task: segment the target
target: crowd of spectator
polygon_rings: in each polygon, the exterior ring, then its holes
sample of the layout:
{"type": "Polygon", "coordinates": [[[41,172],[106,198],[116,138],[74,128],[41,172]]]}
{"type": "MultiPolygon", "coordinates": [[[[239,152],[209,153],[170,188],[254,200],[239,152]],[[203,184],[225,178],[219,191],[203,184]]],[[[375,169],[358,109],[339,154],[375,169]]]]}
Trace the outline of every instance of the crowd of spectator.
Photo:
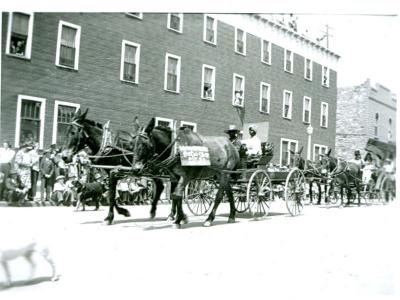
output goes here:
{"type": "Polygon", "coordinates": [[[0,200],[6,201],[10,203],[21,204],[27,201],[48,201],[57,204],[69,204],[77,201],[78,194],[77,183],[79,180],[81,186],[88,181],[90,172],[89,163],[90,150],[86,147],[74,156],[72,162],[68,164],[64,162],[60,151],[55,144],[51,145],[49,149],[41,150],[38,143],[25,143],[18,149],[12,149],[9,142],[4,142],[0,150],[0,200]]]}

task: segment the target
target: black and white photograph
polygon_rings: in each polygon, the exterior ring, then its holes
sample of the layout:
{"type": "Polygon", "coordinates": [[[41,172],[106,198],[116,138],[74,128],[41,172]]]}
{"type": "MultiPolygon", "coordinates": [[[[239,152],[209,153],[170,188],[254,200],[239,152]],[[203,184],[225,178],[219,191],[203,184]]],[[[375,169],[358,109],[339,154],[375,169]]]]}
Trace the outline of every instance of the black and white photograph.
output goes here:
{"type": "Polygon", "coordinates": [[[400,17],[396,1],[323,3],[316,1],[209,1],[186,3],[177,0],[140,2],[124,0],[102,3],[87,1],[43,1],[7,1],[1,6],[0,107],[0,298],[5,299],[314,299],[398,299],[400,292],[399,202],[396,197],[397,135],[397,98],[400,92],[399,67],[400,17]]]}

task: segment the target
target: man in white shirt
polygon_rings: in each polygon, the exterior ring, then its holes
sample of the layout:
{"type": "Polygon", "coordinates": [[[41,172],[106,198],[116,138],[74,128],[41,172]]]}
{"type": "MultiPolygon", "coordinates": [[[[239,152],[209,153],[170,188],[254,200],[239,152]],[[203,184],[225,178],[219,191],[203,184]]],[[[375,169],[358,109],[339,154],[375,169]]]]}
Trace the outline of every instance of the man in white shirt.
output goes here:
{"type": "Polygon", "coordinates": [[[4,179],[2,183],[0,183],[0,200],[2,200],[3,195],[3,191],[5,188],[5,180],[8,176],[11,169],[12,163],[15,156],[15,151],[10,148],[10,143],[8,142],[4,142],[2,147],[0,147],[0,172],[4,174],[4,179]]]}
{"type": "Polygon", "coordinates": [[[249,132],[250,138],[246,140],[243,141],[247,148],[247,153],[249,156],[260,155],[262,151],[261,150],[261,140],[258,138],[257,133],[257,126],[252,124],[252,125],[249,126],[249,132]]]}

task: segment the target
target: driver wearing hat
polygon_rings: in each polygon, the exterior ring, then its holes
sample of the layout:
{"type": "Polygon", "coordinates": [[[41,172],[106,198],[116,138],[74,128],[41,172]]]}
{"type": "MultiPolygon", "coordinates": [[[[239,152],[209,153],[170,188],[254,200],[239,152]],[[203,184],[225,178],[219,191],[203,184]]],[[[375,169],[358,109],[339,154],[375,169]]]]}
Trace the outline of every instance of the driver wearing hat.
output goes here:
{"type": "Polygon", "coordinates": [[[227,133],[231,142],[239,152],[240,149],[242,144],[239,138],[239,134],[240,130],[235,126],[237,125],[229,125],[228,129],[223,132],[227,133]]]}

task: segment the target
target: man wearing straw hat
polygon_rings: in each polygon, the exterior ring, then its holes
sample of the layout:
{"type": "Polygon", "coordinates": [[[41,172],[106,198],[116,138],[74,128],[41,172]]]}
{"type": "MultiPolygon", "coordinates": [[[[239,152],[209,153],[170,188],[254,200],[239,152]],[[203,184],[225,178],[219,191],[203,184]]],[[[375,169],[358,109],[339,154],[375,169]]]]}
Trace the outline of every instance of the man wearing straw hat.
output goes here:
{"type": "Polygon", "coordinates": [[[235,126],[237,125],[229,125],[229,128],[223,132],[227,133],[232,144],[236,147],[239,152],[240,149],[242,144],[239,138],[239,134],[240,130],[235,126]]]}

